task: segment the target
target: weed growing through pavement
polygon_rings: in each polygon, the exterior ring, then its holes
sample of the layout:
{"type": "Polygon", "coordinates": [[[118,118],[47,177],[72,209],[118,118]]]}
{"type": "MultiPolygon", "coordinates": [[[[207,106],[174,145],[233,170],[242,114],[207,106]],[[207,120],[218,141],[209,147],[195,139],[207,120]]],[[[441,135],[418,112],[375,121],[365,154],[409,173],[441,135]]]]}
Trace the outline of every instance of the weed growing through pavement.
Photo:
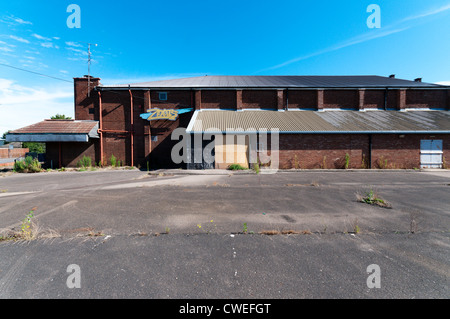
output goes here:
{"type": "Polygon", "coordinates": [[[209,220],[211,221],[207,223],[202,225],[201,223],[197,224],[198,229],[202,230],[201,231],[206,233],[209,234],[217,230],[217,226],[214,222],[214,220],[209,220]]]}
{"type": "Polygon", "coordinates": [[[232,164],[230,165],[229,165],[227,169],[230,170],[244,170],[248,169],[239,164],[232,164]]]}
{"type": "Polygon", "coordinates": [[[354,233],[356,234],[360,233],[360,228],[358,224],[358,220],[359,219],[355,218],[353,228],[354,233]]]}
{"type": "Polygon", "coordinates": [[[419,218],[422,213],[418,210],[412,209],[409,213],[410,229],[410,233],[413,234],[417,232],[418,230],[419,218]]]}
{"type": "Polygon", "coordinates": [[[27,240],[27,241],[31,240],[35,238],[37,234],[37,227],[35,223],[33,221],[34,216],[34,212],[37,208],[38,207],[33,207],[28,213],[25,218],[21,221],[20,230],[21,231],[10,231],[4,235],[0,235],[0,240],[27,240]]]}
{"type": "Polygon", "coordinates": [[[385,208],[392,208],[391,204],[389,203],[385,200],[380,197],[379,196],[376,191],[374,191],[371,187],[370,189],[366,191],[362,194],[361,193],[357,193],[357,200],[360,202],[372,205],[376,205],[385,208]]]}
{"type": "Polygon", "coordinates": [[[30,240],[33,238],[32,219],[34,216],[34,210],[37,208],[35,207],[27,214],[25,218],[22,222],[21,227],[21,237],[26,240],[30,240]]]}
{"type": "Polygon", "coordinates": [[[345,163],[344,168],[347,169],[349,168],[350,162],[350,157],[348,153],[346,153],[345,156],[345,163]]]}

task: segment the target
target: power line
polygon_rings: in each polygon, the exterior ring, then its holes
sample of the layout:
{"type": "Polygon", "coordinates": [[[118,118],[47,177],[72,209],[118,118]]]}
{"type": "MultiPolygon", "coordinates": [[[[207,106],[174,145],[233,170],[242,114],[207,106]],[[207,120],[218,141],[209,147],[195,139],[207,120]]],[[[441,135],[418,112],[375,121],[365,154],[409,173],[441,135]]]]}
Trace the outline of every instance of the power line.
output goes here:
{"type": "MultiPolygon", "coordinates": [[[[3,66],[22,71],[50,78],[61,81],[67,82],[73,84],[73,81],[71,81],[53,76],[52,76],[37,72],[28,70],[21,68],[2,63],[0,63],[1,66],[3,66]]],[[[107,92],[124,96],[129,94],[126,92],[118,91],[120,92],[114,91],[109,91],[109,90],[105,92],[107,92]]],[[[137,96],[133,96],[133,99],[146,100],[146,98],[141,97],[137,96]]],[[[186,105],[178,102],[178,106],[187,107],[191,106],[190,105],[186,105]]],[[[153,102],[158,102],[159,100],[150,99],[150,103],[153,102]]],[[[90,81],[90,76],[89,79],[90,81]]]]}
{"type": "Polygon", "coordinates": [[[73,83],[73,81],[71,81],[64,79],[53,76],[48,75],[33,71],[28,70],[21,68],[15,67],[7,64],[1,63],[0,64],[2,66],[3,66],[18,70],[34,74],[50,78],[66,82],[71,83],[73,83]]]}

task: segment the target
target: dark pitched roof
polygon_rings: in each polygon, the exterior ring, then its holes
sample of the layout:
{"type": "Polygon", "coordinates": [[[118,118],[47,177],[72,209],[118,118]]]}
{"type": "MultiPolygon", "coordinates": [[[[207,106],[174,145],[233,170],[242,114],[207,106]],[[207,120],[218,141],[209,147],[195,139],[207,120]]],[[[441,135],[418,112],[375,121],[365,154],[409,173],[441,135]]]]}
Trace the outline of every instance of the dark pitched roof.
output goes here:
{"type": "Polygon", "coordinates": [[[12,131],[6,135],[6,140],[10,142],[88,142],[90,138],[98,138],[98,122],[85,120],[84,121],[74,120],[46,120],[12,131]]]}
{"type": "Polygon", "coordinates": [[[127,84],[98,86],[99,89],[126,88],[130,87],[133,88],[383,88],[387,87],[396,88],[446,88],[444,86],[422,82],[405,80],[395,78],[369,75],[367,76],[207,76],[184,78],[137,83],[127,84]]]}

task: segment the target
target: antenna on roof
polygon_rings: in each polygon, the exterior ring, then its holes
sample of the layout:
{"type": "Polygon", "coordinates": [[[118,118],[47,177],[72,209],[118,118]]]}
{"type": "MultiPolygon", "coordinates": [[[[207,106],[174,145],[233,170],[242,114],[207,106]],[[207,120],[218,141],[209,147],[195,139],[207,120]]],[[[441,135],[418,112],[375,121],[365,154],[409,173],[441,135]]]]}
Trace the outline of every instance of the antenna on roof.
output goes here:
{"type": "Polygon", "coordinates": [[[98,46],[98,44],[87,43],[88,45],[88,97],[90,97],[90,77],[91,79],[90,73],[91,57],[91,50],[90,52],[91,45],[98,46]]]}

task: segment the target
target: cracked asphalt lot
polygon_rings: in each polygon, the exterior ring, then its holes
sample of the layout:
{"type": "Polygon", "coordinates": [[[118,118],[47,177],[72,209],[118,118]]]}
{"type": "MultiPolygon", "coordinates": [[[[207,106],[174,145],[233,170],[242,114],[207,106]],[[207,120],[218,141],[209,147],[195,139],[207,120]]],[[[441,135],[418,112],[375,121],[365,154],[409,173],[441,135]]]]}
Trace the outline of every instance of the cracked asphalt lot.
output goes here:
{"type": "Polygon", "coordinates": [[[203,175],[151,174],[136,170],[123,171],[59,172],[32,174],[14,174],[0,177],[0,233],[18,231],[27,213],[35,206],[33,221],[38,227],[37,239],[28,242],[8,240],[0,241],[0,298],[295,298],[449,298],[450,248],[450,172],[379,171],[333,172],[322,171],[282,172],[275,174],[235,174],[203,175]],[[389,209],[357,202],[357,194],[364,194],[371,189],[393,206],[389,209]],[[81,270],[81,289],[69,289],[66,284],[69,264],[78,264],[81,270]],[[381,288],[367,288],[367,268],[370,264],[379,264],[381,271],[381,288]]]}

